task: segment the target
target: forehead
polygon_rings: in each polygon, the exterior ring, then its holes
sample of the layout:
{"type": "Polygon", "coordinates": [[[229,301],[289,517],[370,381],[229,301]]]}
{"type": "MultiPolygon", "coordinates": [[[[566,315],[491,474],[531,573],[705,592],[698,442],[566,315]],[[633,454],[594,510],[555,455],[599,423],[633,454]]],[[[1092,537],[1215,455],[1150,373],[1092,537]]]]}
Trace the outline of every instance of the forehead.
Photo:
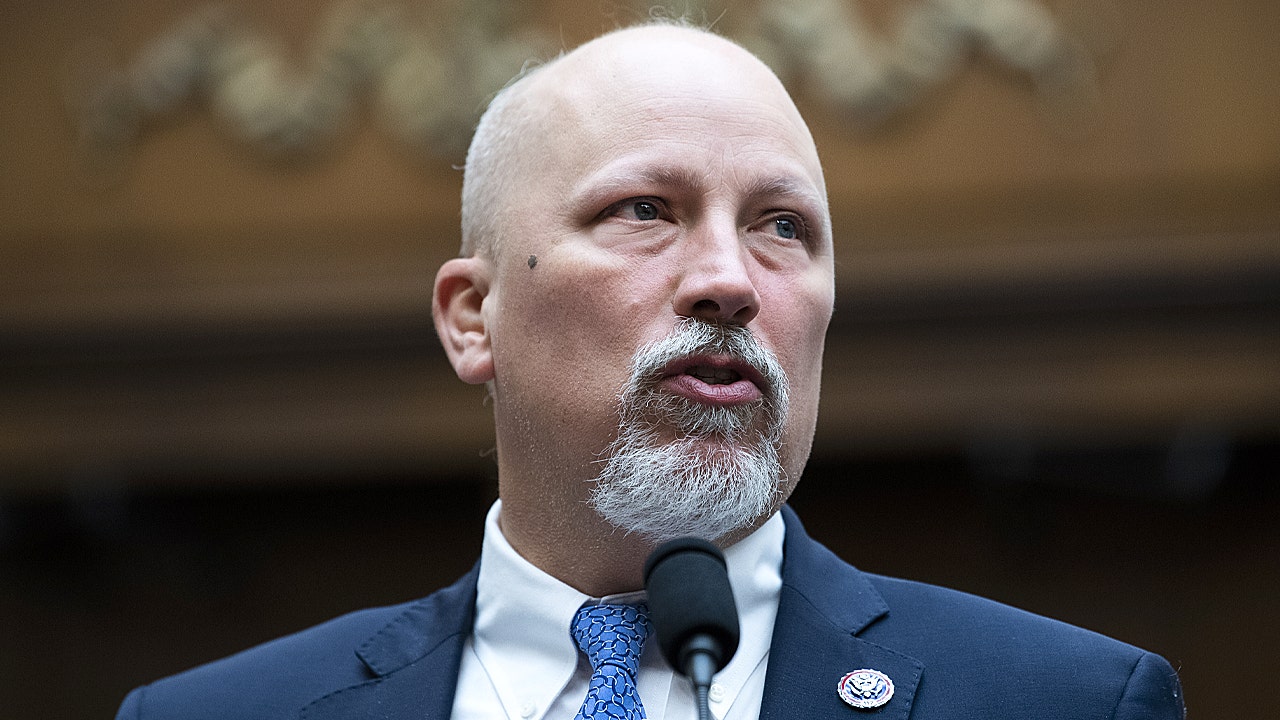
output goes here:
{"type": "Polygon", "coordinates": [[[532,102],[540,107],[539,156],[555,161],[544,166],[567,184],[617,164],[619,170],[655,171],[643,166],[659,162],[674,172],[743,175],[743,182],[808,184],[814,193],[826,196],[821,169],[810,133],[780,82],[763,64],[741,48],[715,36],[684,30],[657,28],[615,34],[586,45],[545,70],[529,90],[532,102]]]}

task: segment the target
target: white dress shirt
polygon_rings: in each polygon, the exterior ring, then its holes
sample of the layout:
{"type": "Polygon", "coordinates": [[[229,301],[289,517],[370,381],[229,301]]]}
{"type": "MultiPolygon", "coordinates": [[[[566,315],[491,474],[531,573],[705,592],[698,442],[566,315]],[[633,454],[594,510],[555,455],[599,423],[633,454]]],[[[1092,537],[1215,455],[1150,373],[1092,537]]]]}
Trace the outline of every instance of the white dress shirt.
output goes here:
{"type": "MultiPolygon", "coordinates": [[[[511,548],[498,526],[501,500],[491,507],[486,520],[478,581],[475,625],[463,651],[452,716],[454,720],[505,718],[513,720],[573,720],[584,699],[592,670],[570,635],[571,620],[585,602],[637,602],[644,599],[643,591],[600,598],[589,597],[535,567],[511,548]]],[[[729,578],[741,619],[740,645],[730,664],[716,676],[710,694],[712,714],[719,720],[748,720],[759,716],[768,655],[781,585],[781,565],[785,527],[777,513],[760,528],[725,552],[729,578]]],[[[673,671],[663,658],[655,638],[645,643],[637,679],[638,692],[649,720],[681,720],[697,718],[695,698],[688,680],[673,671]]]]}

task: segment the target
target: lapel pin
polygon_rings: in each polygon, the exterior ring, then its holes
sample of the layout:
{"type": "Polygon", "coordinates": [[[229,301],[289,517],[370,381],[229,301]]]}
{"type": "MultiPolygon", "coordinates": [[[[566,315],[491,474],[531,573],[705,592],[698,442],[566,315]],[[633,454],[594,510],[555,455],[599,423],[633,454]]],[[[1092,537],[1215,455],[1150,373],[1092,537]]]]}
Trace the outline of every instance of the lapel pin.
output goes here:
{"type": "Polygon", "coordinates": [[[876,709],[888,703],[894,692],[894,685],[888,676],[874,669],[860,669],[847,674],[840,680],[837,690],[839,697],[848,704],[859,709],[876,709]]]}

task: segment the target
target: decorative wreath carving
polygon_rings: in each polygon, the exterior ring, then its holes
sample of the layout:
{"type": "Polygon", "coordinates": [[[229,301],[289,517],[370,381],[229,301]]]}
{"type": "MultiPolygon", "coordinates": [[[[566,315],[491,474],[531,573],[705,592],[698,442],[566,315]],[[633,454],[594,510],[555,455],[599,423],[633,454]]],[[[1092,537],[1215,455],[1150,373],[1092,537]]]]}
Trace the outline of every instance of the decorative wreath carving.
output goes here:
{"type": "MultiPolygon", "coordinates": [[[[343,2],[331,6],[306,64],[292,63],[283,48],[223,6],[209,6],[183,19],[148,44],[126,68],[102,71],[79,85],[71,100],[85,144],[99,154],[122,156],[153,123],[199,98],[243,141],[273,157],[318,155],[352,122],[366,97],[375,116],[395,137],[424,152],[457,158],[464,150],[475,121],[489,97],[529,60],[544,56],[556,46],[516,2],[473,0],[452,14],[432,14],[423,24],[401,5],[343,2]]],[[[715,28],[757,52],[788,84],[799,85],[860,126],[875,126],[918,103],[957,72],[977,49],[1026,76],[1061,128],[1076,129],[1097,104],[1095,59],[1061,22],[1034,0],[917,0],[901,4],[895,31],[877,33],[858,13],[853,0],[767,0],[752,10],[738,8],[715,15],[714,3],[686,2],[682,14],[716,19],[715,28]]]]}

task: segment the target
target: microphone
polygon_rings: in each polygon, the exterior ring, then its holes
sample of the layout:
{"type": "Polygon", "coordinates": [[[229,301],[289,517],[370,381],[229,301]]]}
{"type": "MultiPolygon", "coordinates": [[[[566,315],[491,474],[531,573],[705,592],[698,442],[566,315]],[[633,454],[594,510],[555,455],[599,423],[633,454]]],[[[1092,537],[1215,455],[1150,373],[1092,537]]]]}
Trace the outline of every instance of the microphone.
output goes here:
{"type": "Polygon", "coordinates": [[[739,620],[736,605],[728,579],[726,562],[720,550],[707,540],[686,536],[664,543],[651,554],[644,567],[644,582],[648,597],[649,616],[663,655],[673,668],[690,679],[699,702],[699,718],[710,718],[708,695],[713,676],[727,665],[737,649],[739,640],[739,620]]]}

